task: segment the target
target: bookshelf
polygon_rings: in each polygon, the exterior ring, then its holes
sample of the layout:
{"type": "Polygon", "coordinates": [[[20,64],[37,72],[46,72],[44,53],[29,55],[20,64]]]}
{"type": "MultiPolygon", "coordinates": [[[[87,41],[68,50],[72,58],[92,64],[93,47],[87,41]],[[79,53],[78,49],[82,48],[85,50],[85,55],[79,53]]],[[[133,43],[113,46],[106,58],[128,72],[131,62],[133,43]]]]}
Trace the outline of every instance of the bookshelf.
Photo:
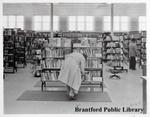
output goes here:
{"type": "Polygon", "coordinates": [[[86,80],[82,81],[82,85],[99,85],[101,89],[102,87],[102,93],[103,91],[103,61],[103,41],[102,34],[101,36],[100,34],[95,36],[91,35],[93,36],[89,35],[91,36],[86,36],[86,38],[83,38],[79,41],[73,42],[73,52],[85,53],[87,55],[87,59],[85,65],[86,76],[86,80]]]}
{"type": "Polygon", "coordinates": [[[72,49],[75,51],[77,51],[81,53],[86,53],[88,55],[85,65],[86,76],[86,80],[82,82],[82,85],[88,84],[90,85],[99,84],[102,89],[102,93],[103,91],[103,71],[102,56],[102,48],[100,47],[76,47],[72,49]]]}
{"type": "Polygon", "coordinates": [[[111,35],[106,33],[106,35],[104,32],[103,39],[103,61],[106,62],[107,62],[107,49],[109,48],[108,43],[109,43],[113,40],[112,39],[111,35]]]}
{"type": "Polygon", "coordinates": [[[15,58],[17,62],[17,67],[25,67],[26,65],[26,42],[25,44],[26,40],[25,33],[23,30],[18,30],[16,35],[15,38],[15,57],[17,58],[15,58]]]}
{"type": "MultiPolygon", "coordinates": [[[[41,90],[43,91],[46,86],[46,82],[58,81],[57,80],[57,78],[59,74],[60,68],[64,60],[65,56],[71,52],[76,51],[86,53],[88,56],[86,63],[85,72],[86,70],[86,80],[82,82],[82,85],[100,85],[101,88],[103,93],[103,73],[102,54],[102,39],[100,35],[98,34],[94,37],[93,33],[87,36],[88,33],[82,33],[75,32],[69,33],[71,32],[64,32],[66,33],[62,33],[61,44],[61,46],[59,46],[59,47],[54,44],[48,46],[43,49],[42,54],[42,59],[41,63],[42,69],[41,82],[41,90]],[[86,38],[88,38],[89,42],[92,42],[88,45],[89,46],[85,45],[84,41],[83,34],[85,35],[86,34],[86,38]],[[94,46],[93,38],[96,41],[94,46]]],[[[59,45],[60,45],[60,44],[56,43],[59,45]]]]}
{"type": "Polygon", "coordinates": [[[146,31],[142,31],[141,34],[141,65],[145,65],[144,64],[146,65],[146,31]]]}
{"type": "Polygon", "coordinates": [[[128,58],[126,57],[124,53],[126,52],[124,51],[128,52],[127,51],[124,47],[123,40],[123,36],[115,36],[114,35],[113,40],[109,41],[106,42],[108,42],[106,46],[106,55],[107,65],[110,67],[108,71],[113,74],[109,77],[112,78],[114,78],[115,77],[119,79],[120,79],[120,76],[118,75],[116,75],[124,71],[128,72],[126,71],[129,71],[125,68],[124,67],[125,63],[127,65],[128,58]]]}
{"type": "Polygon", "coordinates": [[[15,71],[17,71],[15,56],[15,42],[14,44],[15,40],[15,34],[16,32],[12,29],[4,29],[3,34],[3,44],[4,48],[3,52],[4,51],[3,55],[4,59],[3,58],[4,62],[4,73],[15,73],[15,71]]]}
{"type": "Polygon", "coordinates": [[[32,45],[34,44],[32,44],[34,41],[35,35],[34,37],[35,33],[36,32],[29,30],[27,31],[25,31],[26,45],[27,50],[25,51],[27,51],[26,60],[28,62],[32,60],[32,45]]]}
{"type": "Polygon", "coordinates": [[[42,53],[41,66],[41,88],[42,92],[45,86],[46,88],[46,82],[50,82],[57,81],[57,80],[61,66],[65,57],[66,54],[67,56],[67,53],[70,53],[71,49],[70,47],[46,47],[42,49],[42,53]]]}

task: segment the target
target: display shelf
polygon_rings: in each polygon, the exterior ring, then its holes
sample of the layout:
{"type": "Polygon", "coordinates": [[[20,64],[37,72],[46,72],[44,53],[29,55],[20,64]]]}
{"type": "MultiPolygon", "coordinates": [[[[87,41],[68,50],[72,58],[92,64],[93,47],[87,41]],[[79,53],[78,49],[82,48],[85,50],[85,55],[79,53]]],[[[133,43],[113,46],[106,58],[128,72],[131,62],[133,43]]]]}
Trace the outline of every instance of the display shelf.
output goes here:
{"type": "MultiPolygon", "coordinates": [[[[71,38],[75,37],[75,36],[79,37],[81,41],[74,41],[72,38],[71,40],[70,46],[69,44],[67,48],[63,46],[64,47],[48,47],[46,50],[46,47],[42,53],[43,54],[42,57],[43,58],[42,63],[42,67],[41,88],[42,92],[44,89],[45,86],[46,88],[46,82],[50,82],[52,80],[49,80],[50,74],[52,74],[56,76],[56,81],[61,67],[61,65],[60,63],[58,68],[58,66],[48,65],[48,63],[46,63],[47,59],[50,59],[52,61],[59,61],[63,60],[68,53],[64,51],[66,51],[68,48],[70,51],[70,48],[72,52],[75,51],[81,52],[82,50],[83,54],[85,52],[88,56],[86,63],[85,71],[89,73],[86,75],[90,75],[89,74],[95,78],[95,79],[97,78],[99,79],[96,81],[91,80],[90,82],[89,79],[82,82],[82,85],[85,84],[93,85],[96,84],[101,86],[103,92],[103,71],[102,56],[102,47],[86,46],[79,46],[77,47],[73,46],[75,42],[82,42],[82,41],[81,37],[85,34],[82,33],[78,35],[78,33],[74,34],[67,33],[63,33],[63,38],[70,37],[68,38],[73,37],[71,38]],[[56,54],[57,52],[60,54],[56,54]],[[51,49],[50,50],[50,51],[47,50],[51,49]],[[58,52],[59,51],[60,51],[62,52],[58,52]],[[101,78],[102,80],[100,80],[101,78]],[[54,52],[51,52],[52,51],[54,52]],[[102,65],[99,65],[100,64],[102,65]]],[[[92,35],[94,38],[93,34],[92,32],[92,35]]],[[[91,36],[91,33],[90,35],[87,36],[91,36]]],[[[95,37],[97,37],[96,35],[95,37]]],[[[91,77],[90,79],[92,79],[91,77]]],[[[96,39],[97,41],[97,38],[96,39]]],[[[100,44],[100,41],[99,42],[100,44]]],[[[102,41],[101,42],[102,44],[102,41]]]]}
{"type": "Polygon", "coordinates": [[[106,49],[106,59],[104,60],[107,60],[109,68],[110,67],[108,71],[113,74],[109,77],[112,78],[114,78],[115,77],[119,79],[120,79],[120,76],[118,74],[124,71],[128,72],[126,71],[129,71],[123,67],[123,63],[126,61],[124,57],[125,57],[124,50],[126,50],[124,47],[123,40],[123,36],[119,36],[119,38],[115,36],[112,38],[116,38],[120,40],[117,40],[113,41],[113,40],[108,43],[107,42],[106,49]]]}
{"type": "MultiPolygon", "coordinates": [[[[73,43],[73,47],[73,51],[77,51],[81,53],[85,53],[87,56],[86,65],[85,63],[86,68],[85,66],[85,71],[89,73],[85,75],[88,75],[85,77],[87,77],[85,81],[82,82],[82,84],[96,85],[96,84],[100,85],[101,89],[102,87],[102,93],[103,91],[103,51],[102,53],[103,47],[103,43],[102,39],[103,38],[99,39],[98,38],[97,36],[96,40],[101,40],[97,43],[97,41],[95,41],[96,44],[93,45],[100,45],[100,47],[98,46],[88,46],[86,45],[91,45],[89,40],[88,42],[90,43],[85,43],[88,44],[83,46],[82,44],[82,40],[81,43],[81,47],[74,47],[75,44],[76,46],[76,43],[73,43]],[[93,82],[93,78],[96,77],[99,79],[100,79],[102,80],[94,81],[93,82]],[[96,76],[93,76],[94,75],[96,76]]],[[[89,39],[87,38],[86,38],[87,40],[89,39]]]]}

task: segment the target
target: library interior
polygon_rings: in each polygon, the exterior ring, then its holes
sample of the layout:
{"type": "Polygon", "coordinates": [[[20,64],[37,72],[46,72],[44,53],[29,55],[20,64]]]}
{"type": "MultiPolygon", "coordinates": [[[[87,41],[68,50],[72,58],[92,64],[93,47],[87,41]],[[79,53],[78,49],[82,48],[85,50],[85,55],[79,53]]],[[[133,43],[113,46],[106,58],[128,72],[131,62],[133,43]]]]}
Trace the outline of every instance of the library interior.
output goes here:
{"type": "Polygon", "coordinates": [[[146,52],[146,3],[64,3],[3,3],[3,75],[3,84],[4,114],[72,114],[91,113],[146,113],[146,69],[147,65],[146,52]]]}

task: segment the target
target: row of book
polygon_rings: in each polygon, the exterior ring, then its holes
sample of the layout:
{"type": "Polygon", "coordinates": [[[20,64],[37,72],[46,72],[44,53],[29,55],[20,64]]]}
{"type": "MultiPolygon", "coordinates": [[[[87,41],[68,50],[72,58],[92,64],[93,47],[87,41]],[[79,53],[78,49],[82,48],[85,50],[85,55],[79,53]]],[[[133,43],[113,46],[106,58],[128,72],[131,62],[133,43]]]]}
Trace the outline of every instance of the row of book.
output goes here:
{"type": "MultiPolygon", "coordinates": [[[[51,72],[49,71],[45,71],[45,72],[41,74],[41,80],[44,81],[50,80],[51,81],[57,81],[59,74],[59,72],[55,71],[51,72]]],[[[94,71],[86,73],[85,77],[85,81],[92,81],[90,82],[95,81],[102,81],[102,76],[101,78],[102,75],[100,71],[94,71]]]]}
{"type": "Polygon", "coordinates": [[[14,50],[10,48],[11,49],[5,49],[4,51],[4,55],[10,54],[14,54],[15,51],[14,50]]]}
{"type": "Polygon", "coordinates": [[[44,81],[50,80],[51,81],[56,81],[58,78],[59,73],[55,71],[51,72],[49,71],[45,71],[45,72],[41,74],[41,80],[44,81]]]}
{"type": "Polygon", "coordinates": [[[12,56],[4,56],[4,61],[9,61],[9,62],[14,59],[13,53],[12,56]]]}
{"type": "Polygon", "coordinates": [[[7,63],[9,62],[5,63],[3,64],[5,64],[5,68],[9,68],[7,67],[12,68],[14,65],[14,63],[12,62],[7,63]]]}
{"type": "Polygon", "coordinates": [[[62,45],[62,43],[61,38],[50,38],[49,41],[49,46],[52,47],[61,47],[62,45]]]}
{"type": "MultiPolygon", "coordinates": [[[[41,63],[43,68],[61,68],[62,64],[63,64],[63,60],[59,59],[45,59],[47,60],[43,60],[41,63]]],[[[88,68],[102,68],[102,62],[101,64],[102,61],[98,59],[87,59],[86,64],[85,62],[85,67],[88,68]]]]}
{"type": "Polygon", "coordinates": [[[3,42],[6,44],[4,45],[7,49],[7,47],[12,48],[10,47],[14,47],[13,41],[8,41],[10,42],[5,43],[7,42],[3,42]]]}
{"type": "Polygon", "coordinates": [[[4,35],[11,35],[9,36],[14,35],[16,34],[16,31],[13,29],[4,29],[3,34],[4,35]]]}
{"type": "Polygon", "coordinates": [[[129,32],[128,36],[129,34],[129,38],[137,38],[135,39],[141,38],[141,33],[138,31],[133,31],[129,32]]]}
{"type": "Polygon", "coordinates": [[[119,41],[123,40],[123,36],[113,36],[113,40],[118,41],[119,41]]]}
{"type": "Polygon", "coordinates": [[[102,81],[102,77],[100,76],[102,76],[102,72],[100,71],[93,71],[86,73],[85,78],[86,80],[84,81],[92,81],[90,82],[95,81],[102,81]]]}
{"type": "Polygon", "coordinates": [[[61,41],[61,46],[64,47],[71,47],[71,39],[69,38],[65,38],[63,37],[61,41]]]}
{"type": "MultiPolygon", "coordinates": [[[[51,33],[49,32],[38,32],[29,30],[27,31],[26,32],[26,36],[29,37],[40,37],[47,38],[51,37],[51,33]]],[[[53,36],[56,37],[62,37],[62,33],[60,32],[53,32],[53,36]]]]}
{"type": "Polygon", "coordinates": [[[102,68],[102,60],[101,59],[97,59],[89,58],[86,60],[85,67],[88,68],[102,68]]]}
{"type": "Polygon", "coordinates": [[[74,49],[74,52],[84,53],[89,57],[100,57],[98,58],[102,57],[102,50],[99,48],[92,49],[90,48],[85,48],[83,49],[78,48],[74,49]]]}
{"type": "Polygon", "coordinates": [[[64,51],[62,48],[58,49],[54,49],[46,48],[45,50],[46,54],[46,58],[53,57],[63,57],[64,51]]]}
{"type": "Polygon", "coordinates": [[[116,49],[111,48],[109,50],[108,48],[106,52],[108,53],[117,54],[123,54],[123,50],[120,48],[114,48],[116,49]]]}
{"type": "Polygon", "coordinates": [[[113,42],[109,42],[111,43],[107,43],[106,47],[116,47],[116,44],[113,42]]]}
{"type": "Polygon", "coordinates": [[[123,61],[124,60],[124,56],[120,55],[115,56],[113,55],[108,55],[107,58],[109,60],[113,60],[120,61],[118,60],[123,61]]]}
{"type": "Polygon", "coordinates": [[[75,38],[89,37],[92,38],[98,37],[102,37],[102,33],[96,32],[62,32],[62,37],[75,38]]]}
{"type": "Polygon", "coordinates": [[[62,64],[63,64],[63,60],[59,59],[47,59],[42,61],[41,60],[42,67],[45,68],[61,68],[62,64]]]}
{"type": "Polygon", "coordinates": [[[123,66],[124,64],[124,62],[114,61],[115,62],[110,61],[106,64],[110,67],[119,66],[123,66]]]}

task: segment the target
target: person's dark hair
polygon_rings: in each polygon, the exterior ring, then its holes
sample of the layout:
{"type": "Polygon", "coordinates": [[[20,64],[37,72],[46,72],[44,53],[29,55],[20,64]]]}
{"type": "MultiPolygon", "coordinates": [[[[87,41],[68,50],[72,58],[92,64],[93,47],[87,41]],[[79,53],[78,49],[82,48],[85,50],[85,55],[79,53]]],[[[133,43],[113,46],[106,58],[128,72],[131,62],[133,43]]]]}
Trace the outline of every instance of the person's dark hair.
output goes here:
{"type": "Polygon", "coordinates": [[[87,55],[85,53],[81,54],[83,55],[85,59],[87,59],[87,55]]]}

